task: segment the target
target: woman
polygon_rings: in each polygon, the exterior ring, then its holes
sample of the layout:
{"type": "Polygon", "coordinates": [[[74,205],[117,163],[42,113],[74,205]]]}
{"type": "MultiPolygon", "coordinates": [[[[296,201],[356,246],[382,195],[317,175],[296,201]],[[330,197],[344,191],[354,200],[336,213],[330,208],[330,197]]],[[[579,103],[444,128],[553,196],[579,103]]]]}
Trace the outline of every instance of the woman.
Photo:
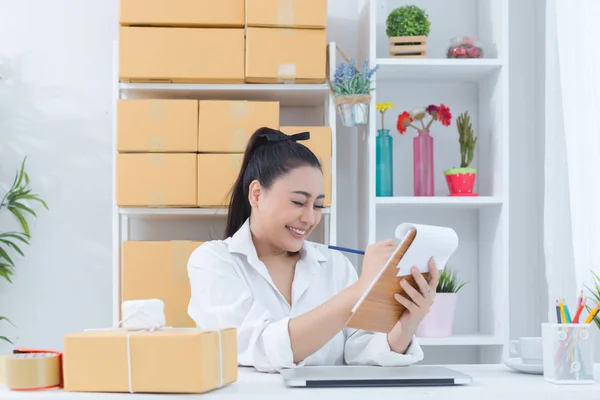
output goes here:
{"type": "Polygon", "coordinates": [[[308,132],[290,136],[268,128],[260,128],[249,140],[241,168],[231,196],[225,239],[206,242],[194,251],[188,262],[191,296],[188,312],[199,328],[208,329],[237,327],[239,364],[267,372],[277,372],[284,368],[307,365],[368,364],[386,366],[411,364],[423,359],[423,353],[413,337],[418,324],[427,313],[433,301],[439,276],[437,269],[430,261],[431,281],[427,282],[415,267],[412,271],[419,285],[420,293],[407,284],[403,287],[411,299],[396,295],[396,300],[408,308],[389,334],[360,331],[344,327],[354,305],[396,248],[394,240],[384,240],[368,247],[365,254],[360,277],[344,254],[305,240],[321,220],[324,198],[324,180],[319,161],[309,149],[296,141],[308,139],[308,132]]]}

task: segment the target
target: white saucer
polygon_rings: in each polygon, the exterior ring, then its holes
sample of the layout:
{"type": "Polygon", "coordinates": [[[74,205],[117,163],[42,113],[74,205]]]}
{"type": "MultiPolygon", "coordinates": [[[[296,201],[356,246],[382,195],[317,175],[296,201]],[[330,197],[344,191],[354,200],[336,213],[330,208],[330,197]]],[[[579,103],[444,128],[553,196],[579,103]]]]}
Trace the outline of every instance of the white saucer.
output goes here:
{"type": "Polygon", "coordinates": [[[531,374],[543,375],[543,365],[533,364],[524,364],[520,358],[509,358],[504,360],[504,364],[510,368],[517,371],[524,373],[531,374]]]}

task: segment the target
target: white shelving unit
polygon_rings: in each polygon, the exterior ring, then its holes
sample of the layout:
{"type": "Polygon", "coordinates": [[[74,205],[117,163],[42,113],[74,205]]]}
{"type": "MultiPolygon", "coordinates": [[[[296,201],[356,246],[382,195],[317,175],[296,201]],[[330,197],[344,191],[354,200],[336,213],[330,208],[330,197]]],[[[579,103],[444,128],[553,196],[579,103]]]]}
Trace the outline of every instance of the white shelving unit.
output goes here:
{"type": "Polygon", "coordinates": [[[459,247],[447,264],[469,283],[459,292],[453,336],[445,338],[417,338],[425,352],[424,364],[451,363],[499,363],[506,356],[509,339],[508,212],[509,147],[508,92],[508,2],[504,0],[454,0],[450,2],[427,0],[371,0],[366,2],[360,16],[359,39],[359,59],[370,59],[371,68],[380,66],[375,78],[370,123],[359,136],[359,217],[360,247],[393,236],[396,226],[403,221],[453,227],[459,237],[459,247]],[[442,103],[448,105],[453,115],[451,127],[444,127],[436,121],[431,130],[434,142],[435,197],[417,197],[413,195],[412,139],[417,133],[411,129],[401,136],[396,129],[397,116],[416,107],[442,103]],[[427,39],[427,56],[423,58],[390,58],[388,39],[385,32],[387,15],[398,6],[414,4],[427,10],[431,24],[431,31],[427,39]],[[477,168],[476,197],[449,197],[443,173],[445,169],[459,166],[460,156],[455,119],[463,111],[468,111],[478,139],[473,167],[477,168]],[[376,102],[394,102],[394,107],[385,113],[385,128],[389,129],[394,141],[394,197],[376,197],[376,131],[381,128],[381,118],[376,109],[376,102]],[[446,59],[446,51],[453,36],[478,36],[486,58],[478,59],[446,59]]]}
{"type": "MultiPolygon", "coordinates": [[[[113,45],[113,217],[113,324],[117,324],[120,319],[122,258],[122,243],[129,240],[207,240],[215,238],[221,238],[227,215],[227,209],[201,208],[141,208],[119,207],[115,204],[116,172],[116,108],[118,99],[142,98],[203,99],[216,99],[274,101],[280,101],[280,125],[285,126],[330,126],[332,134],[331,206],[324,210],[320,228],[315,231],[309,239],[324,243],[337,244],[337,166],[336,113],[332,95],[327,84],[205,84],[121,83],[118,78],[118,42],[113,45]]],[[[334,67],[328,69],[332,80],[336,62],[336,45],[331,41],[328,45],[328,64],[334,67]]]]}

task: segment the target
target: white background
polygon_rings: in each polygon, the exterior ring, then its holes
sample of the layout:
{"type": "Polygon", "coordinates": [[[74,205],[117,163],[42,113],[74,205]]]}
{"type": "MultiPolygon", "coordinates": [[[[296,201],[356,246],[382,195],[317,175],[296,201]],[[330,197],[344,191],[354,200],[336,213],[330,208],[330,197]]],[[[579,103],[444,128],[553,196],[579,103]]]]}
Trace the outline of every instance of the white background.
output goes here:
{"type": "MultiPolygon", "coordinates": [[[[0,314],[11,318],[18,328],[0,322],[0,334],[16,339],[19,346],[62,349],[62,337],[65,333],[95,327],[108,327],[111,323],[111,101],[112,43],[118,35],[118,0],[0,0],[0,76],[12,76],[12,86],[0,85],[0,182],[10,184],[23,156],[28,155],[28,169],[34,190],[48,202],[50,211],[42,210],[33,231],[32,245],[26,249],[26,257],[17,260],[18,267],[12,286],[0,280],[0,314]]],[[[543,144],[544,0],[510,0],[510,70],[511,210],[510,267],[511,338],[539,334],[539,325],[546,313],[542,244],[543,144]]],[[[356,214],[356,140],[343,140],[357,132],[342,127],[338,120],[339,221],[338,244],[356,246],[355,235],[350,228],[356,214]]],[[[335,41],[350,58],[357,54],[357,17],[363,0],[328,0],[328,41],[335,41]]],[[[7,214],[0,216],[0,231],[9,229],[13,220],[7,214]]],[[[0,342],[0,354],[12,348],[0,342]]]]}

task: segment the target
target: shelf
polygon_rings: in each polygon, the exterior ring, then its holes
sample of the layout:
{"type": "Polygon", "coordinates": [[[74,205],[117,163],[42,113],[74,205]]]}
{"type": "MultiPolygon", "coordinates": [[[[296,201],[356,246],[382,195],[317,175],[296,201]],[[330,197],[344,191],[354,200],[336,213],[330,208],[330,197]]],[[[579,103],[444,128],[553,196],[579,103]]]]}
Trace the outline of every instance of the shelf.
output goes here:
{"type": "Polygon", "coordinates": [[[249,100],[278,101],[284,106],[322,106],[329,96],[329,88],[327,84],[189,84],[167,83],[118,83],[122,98],[165,98],[198,99],[249,100]]]}
{"type": "Polygon", "coordinates": [[[416,337],[417,343],[422,346],[486,346],[503,345],[503,342],[501,338],[492,335],[478,334],[471,334],[469,335],[457,335],[449,337],[437,338],[416,337]]]}
{"type": "Polygon", "coordinates": [[[464,197],[437,196],[429,197],[405,196],[407,197],[380,197],[376,198],[376,204],[379,206],[406,205],[423,207],[452,208],[481,208],[491,206],[502,205],[503,201],[500,197],[488,196],[464,197]]]}
{"type": "MultiPolygon", "coordinates": [[[[120,207],[119,210],[120,215],[132,218],[163,219],[162,218],[197,218],[226,217],[227,215],[227,209],[223,208],[172,208],[120,207]]],[[[322,213],[325,215],[330,215],[330,210],[325,208],[322,213]]]]}
{"type": "Polygon", "coordinates": [[[376,74],[377,80],[424,80],[428,82],[433,81],[454,81],[477,82],[481,81],[497,73],[502,68],[502,61],[497,59],[407,59],[385,58],[378,58],[375,63],[380,67],[376,74]]]}

